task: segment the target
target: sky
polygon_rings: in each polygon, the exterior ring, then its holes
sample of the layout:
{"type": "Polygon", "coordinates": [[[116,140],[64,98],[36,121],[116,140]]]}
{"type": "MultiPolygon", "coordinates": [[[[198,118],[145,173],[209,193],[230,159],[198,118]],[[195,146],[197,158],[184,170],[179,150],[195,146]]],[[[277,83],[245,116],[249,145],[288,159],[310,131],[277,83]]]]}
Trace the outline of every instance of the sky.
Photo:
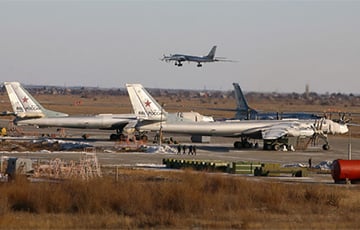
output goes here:
{"type": "Polygon", "coordinates": [[[285,1],[264,0],[240,1],[184,1],[170,0],[166,1],[142,0],[115,1],[97,0],[57,1],[53,0],[33,1],[34,0],[12,1],[0,0],[0,81],[18,81],[24,84],[70,86],[89,86],[109,88],[124,88],[126,83],[140,83],[149,88],[212,90],[232,90],[232,83],[237,81],[245,92],[276,92],[283,93],[292,92],[303,93],[307,84],[311,92],[324,93],[360,94],[360,1],[291,0],[285,1]],[[181,68],[160,60],[162,56],[177,53],[202,56],[207,54],[213,45],[217,45],[216,56],[229,58],[237,62],[226,62],[206,63],[200,68],[196,67],[196,63],[185,63],[181,68]]]}

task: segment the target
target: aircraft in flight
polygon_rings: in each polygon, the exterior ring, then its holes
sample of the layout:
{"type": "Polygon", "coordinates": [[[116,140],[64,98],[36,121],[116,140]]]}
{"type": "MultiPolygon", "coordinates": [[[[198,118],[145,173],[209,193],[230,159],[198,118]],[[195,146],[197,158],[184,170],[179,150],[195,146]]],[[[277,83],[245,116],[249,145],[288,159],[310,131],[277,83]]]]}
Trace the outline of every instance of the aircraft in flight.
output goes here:
{"type": "Polygon", "coordinates": [[[244,120],[268,120],[291,119],[319,119],[324,117],[314,113],[302,112],[266,112],[258,111],[250,107],[249,106],[245,97],[238,83],[233,83],[235,95],[237,106],[235,110],[235,112],[236,110],[235,119],[244,120]]]}
{"type": "Polygon", "coordinates": [[[319,138],[323,139],[325,143],[322,148],[325,150],[329,149],[327,134],[343,134],[348,132],[348,127],[344,124],[340,124],[327,119],[295,120],[252,120],[230,121],[213,121],[207,122],[181,121],[168,119],[167,114],[150,94],[139,84],[128,84],[126,85],[135,114],[143,116],[149,120],[153,117],[158,122],[139,122],[135,127],[138,132],[155,132],[159,131],[163,132],[194,135],[232,137],[236,137],[242,139],[234,143],[234,148],[251,147],[249,139],[262,139],[264,143],[263,148],[269,150],[277,150],[284,146],[291,149],[294,149],[293,141],[305,137],[311,140],[319,138]],[[291,137],[295,140],[290,141],[291,137]]]}
{"type": "Polygon", "coordinates": [[[218,47],[214,46],[213,46],[209,53],[205,56],[196,56],[181,54],[177,54],[166,56],[165,54],[161,60],[164,61],[169,62],[174,61],[176,66],[180,67],[184,64],[181,63],[186,61],[189,62],[194,62],[198,63],[197,66],[198,67],[202,67],[202,64],[200,63],[213,62],[217,62],[221,61],[225,62],[233,62],[232,60],[228,60],[224,58],[216,57],[215,56],[216,48],[218,47]]]}
{"type": "Polygon", "coordinates": [[[71,116],[65,113],[45,109],[27,90],[23,88],[19,82],[4,82],[13,110],[15,116],[14,123],[19,126],[24,125],[30,125],[42,128],[45,127],[55,127],[70,128],[91,129],[116,130],[116,134],[110,134],[110,140],[118,140],[121,134],[125,131],[133,129],[138,120],[137,116],[133,114],[103,114],[91,115],[71,116]]]}

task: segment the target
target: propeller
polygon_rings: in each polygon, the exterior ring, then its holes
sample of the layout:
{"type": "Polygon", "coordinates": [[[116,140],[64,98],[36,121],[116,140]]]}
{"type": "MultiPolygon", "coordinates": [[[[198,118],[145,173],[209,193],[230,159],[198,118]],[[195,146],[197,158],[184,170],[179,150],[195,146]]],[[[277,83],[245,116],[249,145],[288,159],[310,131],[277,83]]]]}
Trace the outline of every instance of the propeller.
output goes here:
{"type": "Polygon", "coordinates": [[[160,60],[162,61],[169,62],[170,60],[169,59],[172,55],[171,54],[168,56],[167,57],[164,53],[163,56],[160,60]]]}
{"type": "Polygon", "coordinates": [[[326,118],[320,118],[322,119],[317,119],[312,127],[314,132],[313,136],[310,139],[311,142],[313,146],[317,145],[320,138],[324,140],[326,144],[328,144],[327,137],[324,133],[322,128],[326,118]]]}
{"type": "Polygon", "coordinates": [[[338,117],[340,118],[334,119],[331,120],[340,124],[347,124],[351,122],[352,120],[352,115],[349,111],[349,113],[342,112],[338,112],[338,117]]]}

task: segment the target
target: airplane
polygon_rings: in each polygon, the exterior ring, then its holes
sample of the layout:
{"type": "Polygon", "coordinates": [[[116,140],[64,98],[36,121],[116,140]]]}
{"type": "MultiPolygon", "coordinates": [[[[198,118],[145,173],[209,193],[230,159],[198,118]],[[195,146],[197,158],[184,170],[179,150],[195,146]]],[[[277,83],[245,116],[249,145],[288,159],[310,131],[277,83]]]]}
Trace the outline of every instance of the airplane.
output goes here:
{"type": "Polygon", "coordinates": [[[86,115],[71,116],[65,113],[45,109],[26,89],[25,90],[19,82],[4,82],[13,110],[15,116],[14,123],[19,126],[28,125],[39,127],[39,128],[50,127],[75,128],[86,129],[116,130],[116,134],[110,134],[110,140],[118,140],[122,133],[127,131],[130,132],[138,121],[138,117],[133,114],[108,114],[86,115]]]}
{"type": "Polygon", "coordinates": [[[129,95],[135,114],[147,117],[150,121],[152,116],[158,122],[138,122],[134,128],[140,132],[151,132],[158,131],[172,133],[194,135],[212,136],[233,137],[239,138],[242,140],[234,142],[234,148],[251,147],[250,139],[262,139],[264,143],[263,148],[267,150],[278,150],[283,146],[294,150],[293,142],[299,138],[308,138],[312,140],[319,138],[323,139],[325,143],[322,148],[327,151],[330,147],[326,134],[343,134],[348,132],[348,127],[344,124],[340,124],[327,119],[295,120],[258,120],[224,121],[195,122],[193,121],[175,121],[167,117],[168,113],[165,113],[163,109],[150,94],[145,90],[141,84],[126,84],[129,95]],[[157,119],[161,114],[161,120],[157,119]]]}
{"type": "Polygon", "coordinates": [[[261,112],[254,109],[250,107],[249,106],[245,97],[238,83],[233,83],[234,90],[235,94],[235,97],[237,105],[235,117],[235,119],[246,120],[268,120],[291,119],[319,119],[324,117],[314,113],[300,112],[261,112]]]}
{"type": "Polygon", "coordinates": [[[162,106],[154,99],[152,97],[144,88],[141,84],[126,84],[127,90],[130,97],[130,100],[133,106],[134,113],[139,119],[148,123],[151,123],[155,121],[161,121],[165,120],[175,122],[185,122],[183,121],[192,122],[210,122],[214,121],[213,117],[209,116],[201,115],[200,113],[192,111],[188,112],[184,112],[170,113],[166,112],[162,106]]]}
{"type": "Polygon", "coordinates": [[[221,61],[225,62],[233,62],[232,60],[228,60],[223,58],[217,57],[215,57],[215,54],[217,46],[213,46],[208,55],[204,56],[195,56],[180,54],[169,55],[169,56],[164,55],[162,59],[160,60],[168,62],[174,61],[176,66],[180,67],[184,64],[181,63],[186,61],[190,62],[194,62],[198,63],[197,66],[198,67],[202,67],[202,64],[200,63],[213,62],[217,62],[221,61]]]}

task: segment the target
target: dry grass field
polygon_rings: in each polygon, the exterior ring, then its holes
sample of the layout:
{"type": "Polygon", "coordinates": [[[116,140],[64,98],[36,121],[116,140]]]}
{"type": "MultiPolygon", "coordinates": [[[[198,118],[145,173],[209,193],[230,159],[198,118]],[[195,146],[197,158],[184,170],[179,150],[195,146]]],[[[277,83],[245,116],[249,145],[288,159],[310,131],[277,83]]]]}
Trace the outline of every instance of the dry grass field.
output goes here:
{"type": "Polygon", "coordinates": [[[190,228],[223,229],[358,229],[360,225],[357,220],[360,205],[358,188],[342,186],[307,184],[284,184],[280,183],[248,180],[243,177],[235,177],[203,172],[199,173],[191,171],[179,172],[159,172],[136,170],[123,170],[120,178],[116,181],[112,178],[105,178],[89,181],[64,181],[60,183],[32,183],[20,178],[10,184],[0,184],[0,228],[5,229],[128,229],[141,228],[164,229],[186,229],[190,228]]]}
{"type": "MultiPolygon", "coordinates": [[[[122,170],[118,182],[111,178],[105,178],[89,181],[65,181],[58,183],[31,183],[19,177],[13,182],[0,185],[0,228],[5,229],[126,229],[141,228],[164,229],[187,229],[191,228],[224,229],[358,229],[360,224],[357,219],[360,211],[359,188],[355,185],[320,185],[313,183],[282,183],[259,180],[249,180],[245,178],[211,173],[199,173],[191,171],[178,172],[139,170],[122,170]]],[[[132,113],[128,96],[102,96],[86,98],[69,95],[38,95],[34,96],[47,108],[73,114],[120,113],[132,113]]],[[[165,110],[171,112],[192,110],[216,117],[233,117],[233,112],[206,109],[210,107],[223,108],[236,108],[234,99],[158,97],[159,103],[165,103],[165,110]]],[[[302,101],[279,101],[266,99],[259,101],[249,101],[252,107],[260,110],[283,111],[323,111],[330,110],[360,112],[358,107],[340,103],[332,105],[332,107],[307,104],[302,101]]],[[[7,95],[0,95],[0,111],[11,110],[7,95]]],[[[358,134],[357,128],[352,134],[358,134]]],[[[359,119],[354,117],[355,122],[359,119]]]]}
{"type": "MultiPolygon", "coordinates": [[[[103,95],[87,97],[82,97],[79,95],[48,95],[40,94],[33,96],[45,107],[52,110],[57,110],[71,114],[85,114],[108,113],[132,113],[130,101],[128,96],[119,96],[103,95]]],[[[295,111],[305,111],[318,113],[329,112],[347,112],[360,113],[360,106],[346,102],[337,102],[329,104],[309,103],[307,100],[283,98],[274,98],[264,97],[260,99],[254,99],[250,97],[247,101],[252,108],[262,111],[288,112],[295,111]]],[[[233,109],[237,106],[234,98],[220,98],[202,97],[191,98],[171,96],[169,97],[161,96],[156,98],[160,104],[165,104],[165,110],[169,112],[188,111],[192,110],[207,115],[212,115],[215,117],[232,117],[235,112],[219,110],[212,110],[208,108],[220,109],[221,108],[233,109]]],[[[8,110],[11,111],[11,105],[5,92],[0,95],[0,111],[8,110]]]]}

